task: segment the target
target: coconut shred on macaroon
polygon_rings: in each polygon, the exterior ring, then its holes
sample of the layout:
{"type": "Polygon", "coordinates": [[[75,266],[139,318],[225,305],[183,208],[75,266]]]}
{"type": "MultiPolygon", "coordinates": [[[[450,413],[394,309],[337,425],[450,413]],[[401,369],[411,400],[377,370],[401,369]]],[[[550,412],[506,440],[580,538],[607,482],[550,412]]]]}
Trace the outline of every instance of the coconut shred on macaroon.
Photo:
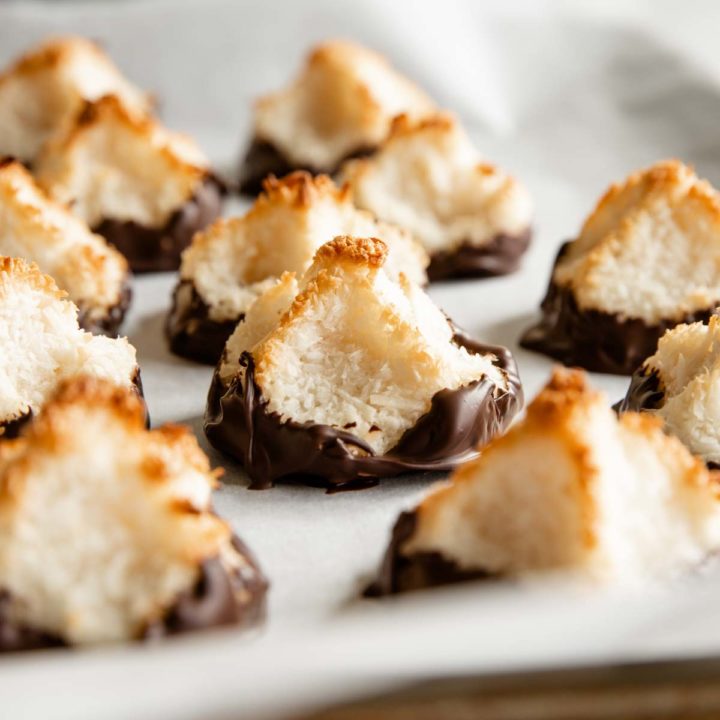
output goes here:
{"type": "Polygon", "coordinates": [[[380,239],[338,237],[318,249],[313,264],[302,276],[287,272],[255,301],[228,341],[210,388],[204,429],[213,446],[241,460],[255,487],[267,487],[283,479],[336,488],[357,487],[376,483],[379,478],[416,471],[447,470],[476,456],[478,447],[505,429],[522,404],[522,393],[514,360],[505,348],[482,345],[463,335],[417,285],[401,274],[395,279],[385,272],[388,248],[380,239]]]}
{"type": "Polygon", "coordinates": [[[82,376],[63,380],[49,397],[42,413],[27,423],[18,439],[0,442],[0,652],[55,646],[85,646],[153,638],[218,626],[250,626],[262,618],[267,583],[250,552],[211,508],[211,494],[217,476],[189,430],[174,425],[146,431],[143,405],[136,396],[104,379],[82,376]]]}
{"type": "Polygon", "coordinates": [[[627,413],[619,417],[612,411],[604,394],[591,389],[582,371],[558,369],[528,408],[526,416],[503,436],[490,442],[479,458],[461,467],[447,482],[439,483],[414,510],[400,515],[376,582],[368,594],[383,595],[478,579],[523,579],[545,573],[562,573],[592,585],[641,585],[671,582],[695,573],[720,550],[720,497],[717,474],[712,473],[675,438],[664,433],[660,421],[646,414],[627,413]]]}
{"type": "Polygon", "coordinates": [[[210,169],[208,160],[192,139],[163,127],[150,115],[135,115],[116,96],[106,96],[95,102],[87,103],[74,120],[45,144],[34,165],[34,170],[39,183],[57,200],[68,205],[93,231],[102,235],[125,255],[133,271],[142,272],[177,270],[181,253],[189,244],[194,233],[206,226],[218,216],[221,208],[222,188],[210,169]]]}
{"type": "Polygon", "coordinates": [[[172,351],[181,356],[215,365],[220,358],[227,340],[256,298],[275,283],[284,271],[303,273],[312,262],[315,252],[327,239],[341,234],[378,236],[382,238],[389,250],[385,270],[395,277],[401,272],[419,284],[426,284],[427,255],[408,233],[394,226],[375,220],[371,214],[354,207],[348,187],[339,187],[326,175],[312,176],[302,170],[280,179],[270,176],[263,183],[264,190],[247,213],[241,217],[220,220],[195,236],[191,245],[183,254],[179,282],[174,291],[173,304],[166,323],[166,331],[172,351]]]}
{"type": "Polygon", "coordinates": [[[658,341],[665,331],[681,323],[707,319],[720,302],[720,195],[708,182],[699,178],[691,168],[675,160],[669,160],[632,174],[625,182],[612,186],[586,221],[578,237],[562,246],[555,262],[547,292],[541,306],[542,319],[522,335],[521,346],[547,354],[567,365],[576,365],[596,372],[631,374],[655,350],[658,341]]]}
{"type": "Polygon", "coordinates": [[[323,43],[312,50],[300,74],[287,88],[259,99],[254,108],[253,139],[241,166],[241,190],[254,195],[262,189],[262,180],[269,174],[280,176],[301,168],[314,173],[333,174],[347,158],[372,152],[386,137],[393,118],[402,112],[415,117],[431,113],[435,106],[427,95],[393,68],[381,55],[355,43],[335,40],[323,43]]]}

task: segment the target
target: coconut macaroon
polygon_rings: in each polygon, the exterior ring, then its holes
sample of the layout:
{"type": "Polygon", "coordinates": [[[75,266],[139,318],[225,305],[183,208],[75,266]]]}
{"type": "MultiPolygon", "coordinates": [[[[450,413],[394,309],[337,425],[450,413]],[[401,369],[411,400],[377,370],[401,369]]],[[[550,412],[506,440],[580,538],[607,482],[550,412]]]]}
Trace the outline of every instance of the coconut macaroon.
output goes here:
{"type": "Polygon", "coordinates": [[[630,374],[655,350],[658,340],[666,330],[681,323],[707,319],[720,300],[720,194],[707,182],[698,178],[692,169],[671,159],[631,175],[624,183],[612,186],[586,221],[578,238],[563,245],[555,262],[548,291],[542,303],[542,320],[524,334],[521,345],[549,355],[568,365],[578,365],[597,372],[630,374]]]}
{"type": "Polygon", "coordinates": [[[464,130],[450,114],[439,114],[416,121],[403,114],[394,121],[389,137],[371,157],[351,160],[343,166],[341,176],[352,188],[356,204],[371,211],[378,217],[408,229],[430,254],[431,261],[428,271],[431,280],[465,277],[485,277],[510,273],[517,269],[520,259],[530,243],[533,204],[527,189],[510,175],[483,161],[464,130]]]}
{"type": "Polygon", "coordinates": [[[0,256],[0,413],[0,436],[13,437],[31,416],[41,410],[48,398],[63,379],[82,373],[111,381],[118,386],[140,393],[139,374],[134,347],[124,338],[111,338],[94,335],[79,328],[77,308],[56,285],[52,278],[40,272],[37,266],[24,260],[0,256]]]}
{"type": "Polygon", "coordinates": [[[74,215],[64,206],[50,199],[36,184],[29,172],[18,161],[0,161],[0,254],[11,257],[22,257],[37,263],[41,270],[54,278],[60,288],[66,291],[79,310],[79,321],[82,328],[96,333],[116,335],[130,302],[130,278],[127,260],[101,236],[91,233],[85,223],[74,215]]]}
{"type": "Polygon", "coordinates": [[[384,594],[485,577],[516,578],[548,571],[562,571],[600,583],[635,583],[668,580],[694,570],[720,548],[720,502],[717,478],[675,438],[663,433],[660,421],[646,414],[628,413],[618,419],[603,394],[590,389],[582,371],[556,370],[550,381],[530,405],[525,418],[502,437],[491,442],[478,460],[467,464],[398,521],[376,585],[370,590],[384,594]]]}
{"type": "Polygon", "coordinates": [[[633,376],[626,396],[617,408],[621,411],[647,411],[662,419],[665,429],[677,436],[695,454],[701,457],[712,467],[720,467],[720,317],[713,315],[707,324],[700,322],[679,325],[666,333],[660,340],[655,354],[648,358],[633,376]]]}
{"type": "Polygon", "coordinates": [[[63,382],[47,403],[42,414],[27,425],[18,439],[0,443],[0,587],[3,599],[0,609],[0,652],[52,645],[84,645],[155,637],[213,626],[254,622],[261,616],[267,583],[252,556],[227,525],[211,511],[211,493],[217,477],[190,430],[173,425],[146,431],[141,400],[103,379],[82,377],[63,382]]]}
{"type": "Polygon", "coordinates": [[[435,107],[427,95],[393,68],[384,57],[364,47],[351,42],[335,40],[321,44],[312,50],[299,76],[285,89],[256,101],[254,112],[253,140],[241,167],[241,190],[254,194],[261,190],[261,182],[268,174],[283,175],[294,169],[304,169],[317,173],[334,173],[345,159],[371,152],[386,138],[393,116],[403,113],[418,117],[432,112],[435,107]]]}
{"type": "Polygon", "coordinates": [[[119,97],[128,108],[142,115],[151,107],[149,96],[128,82],[98,45],[81,37],[54,38],[24,55],[0,75],[0,156],[12,156],[27,164],[32,164],[45,141],[61,128],[72,121],[86,101],[93,101],[110,94],[119,97]]]}
{"type": "Polygon", "coordinates": [[[256,488],[265,488],[280,480],[292,480],[336,488],[372,485],[380,478],[420,470],[446,470],[477,455],[477,448],[505,428],[522,404],[522,393],[513,357],[505,348],[484,346],[462,335],[417,285],[401,274],[394,280],[384,270],[389,251],[381,240],[338,237],[317,250],[313,264],[302,277],[287,272],[255,301],[228,341],[210,388],[204,430],[213,446],[241,460],[256,488]]]}
{"type": "Polygon", "coordinates": [[[337,235],[374,236],[382,238],[389,250],[385,269],[394,278],[402,271],[407,278],[419,284],[426,284],[427,255],[408,233],[388,224],[379,222],[369,213],[356,208],[346,187],[338,188],[328,176],[314,176],[300,170],[280,180],[272,176],[263,182],[264,191],[244,217],[219,220],[208,229],[196,235],[190,247],[183,254],[179,281],[165,330],[173,352],[192,359],[213,364],[217,363],[228,338],[256,298],[274,284],[284,271],[303,273],[309,266],[318,247],[337,235]]]}
{"type": "Polygon", "coordinates": [[[93,103],[88,103],[65,132],[56,134],[44,147],[36,162],[35,171],[39,183],[58,201],[71,205],[74,212],[96,232],[104,236],[124,254],[135,272],[178,269],[181,251],[190,243],[193,234],[207,225],[218,216],[221,205],[221,188],[209,169],[208,162],[200,149],[190,138],[166,129],[149,116],[134,115],[117,97],[107,96],[93,103]]]}

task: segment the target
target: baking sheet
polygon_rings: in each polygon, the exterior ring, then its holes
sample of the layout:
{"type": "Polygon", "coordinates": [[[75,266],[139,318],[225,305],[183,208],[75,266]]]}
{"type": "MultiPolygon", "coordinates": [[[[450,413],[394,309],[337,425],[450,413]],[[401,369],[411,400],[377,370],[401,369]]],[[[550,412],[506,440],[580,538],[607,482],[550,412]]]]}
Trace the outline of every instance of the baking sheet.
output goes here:
{"type": "MultiPolygon", "coordinates": [[[[311,43],[327,37],[349,36],[381,50],[444,105],[457,111],[487,158],[512,171],[530,187],[537,205],[536,237],[521,272],[507,278],[433,285],[429,294],[460,325],[483,340],[508,346],[516,355],[527,397],[532,397],[547,378],[552,362],[517,347],[518,335],[534,318],[558,244],[572,235],[607,184],[661,157],[676,156],[695,164],[702,175],[720,183],[720,53],[716,41],[720,10],[714,3],[604,3],[518,2],[487,4],[472,2],[239,2],[196,2],[0,3],[0,60],[2,64],[49,33],[79,32],[102,41],[123,70],[140,85],[156,91],[165,123],[195,135],[221,171],[233,169],[247,134],[252,97],[284,84],[311,43]]],[[[312,488],[281,486],[269,491],[248,491],[242,470],[209,449],[213,462],[226,466],[225,480],[215,505],[253,549],[272,583],[268,626],[251,634],[224,632],[173,641],[156,648],[122,648],[4,659],[0,673],[0,695],[18,717],[118,717],[148,718],[277,717],[416,677],[514,667],[716,652],[720,649],[717,578],[646,595],[590,592],[558,582],[519,588],[468,587],[384,603],[357,600],[359,591],[376,568],[399,510],[412,506],[430,484],[431,476],[397,479],[370,490],[329,495],[312,488]]],[[[136,278],[134,303],[125,330],[137,348],[153,424],[169,421],[190,423],[207,449],[200,425],[212,370],[170,355],[162,332],[174,276],[156,275],[136,278]]],[[[627,378],[593,376],[613,402],[625,392],[627,378]]],[[[244,204],[233,199],[226,214],[239,211],[244,204]]]]}

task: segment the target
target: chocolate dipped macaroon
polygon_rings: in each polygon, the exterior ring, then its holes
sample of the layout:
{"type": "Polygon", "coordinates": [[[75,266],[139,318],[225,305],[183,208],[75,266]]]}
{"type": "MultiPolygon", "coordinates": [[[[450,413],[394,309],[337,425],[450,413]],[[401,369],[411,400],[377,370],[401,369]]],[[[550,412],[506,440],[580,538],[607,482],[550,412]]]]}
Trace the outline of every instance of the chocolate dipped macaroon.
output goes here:
{"type": "Polygon", "coordinates": [[[521,346],[549,355],[567,365],[576,365],[595,372],[631,374],[655,351],[658,341],[665,331],[681,323],[707,320],[720,299],[720,194],[706,181],[699,179],[692,169],[675,160],[668,160],[633,174],[623,183],[612,186],[586,221],[577,239],[564,244],[556,258],[547,292],[541,306],[542,316],[539,322],[525,332],[521,340],[521,346]]]}
{"type": "Polygon", "coordinates": [[[369,210],[382,219],[408,229],[430,255],[428,274],[431,281],[462,278],[479,278],[507,274],[516,270],[530,242],[533,203],[525,187],[511,176],[483,160],[464,130],[451,114],[439,114],[416,121],[402,115],[394,121],[389,136],[372,156],[349,161],[343,165],[340,177],[349,183],[358,206],[369,210]]]}
{"type": "Polygon", "coordinates": [[[525,417],[503,436],[490,442],[478,459],[466,464],[430,493],[414,510],[400,515],[376,581],[366,594],[385,595],[466,581],[492,578],[512,580],[558,571],[597,584],[637,584],[667,581],[694,572],[720,549],[720,500],[717,477],[677,439],[664,433],[659,422],[646,414],[628,413],[619,417],[611,410],[604,395],[589,388],[584,372],[557,368],[550,381],[529,406],[525,417]]]}
{"type": "Polygon", "coordinates": [[[275,284],[284,271],[302,273],[309,267],[318,248],[336,235],[372,236],[382,238],[389,249],[385,269],[394,278],[401,272],[409,279],[420,284],[426,284],[427,255],[408,233],[386,223],[379,222],[369,213],[356,208],[347,187],[338,188],[328,176],[313,176],[299,170],[279,180],[271,176],[264,181],[264,190],[247,213],[241,217],[220,220],[195,236],[191,245],[183,254],[179,282],[174,291],[172,307],[166,323],[166,334],[173,352],[186,358],[215,365],[220,359],[227,340],[257,297],[275,284]]]}
{"type": "Polygon", "coordinates": [[[78,326],[78,309],[56,285],[53,279],[41,272],[36,265],[24,260],[0,256],[0,325],[3,329],[0,351],[0,376],[3,380],[0,390],[0,438],[13,437],[32,416],[41,413],[45,402],[62,380],[80,373],[105,379],[135,394],[141,394],[140,378],[135,349],[125,338],[112,338],[90,334],[78,326]]]}
{"type": "Polygon", "coordinates": [[[254,488],[267,488],[280,481],[293,481],[335,489],[357,488],[376,484],[380,478],[421,471],[447,470],[478,456],[478,448],[505,429],[522,405],[522,391],[514,360],[507,349],[479,344],[461,334],[418,286],[401,274],[394,280],[383,270],[389,253],[382,240],[338,237],[318,250],[313,264],[303,276],[286,273],[257,299],[228,341],[210,387],[204,428],[211,445],[241,461],[254,488]]]}
{"type": "Polygon", "coordinates": [[[210,170],[207,159],[191,138],[167,130],[149,115],[139,116],[133,113],[116,96],[107,96],[93,103],[87,103],[72,123],[46,143],[35,164],[34,170],[39,183],[58,201],[72,206],[73,211],[94,231],[102,235],[125,256],[134,272],[169,271],[179,268],[181,252],[189,245],[194,233],[209,225],[220,214],[223,189],[210,170]]]}
{"type": "Polygon", "coordinates": [[[105,380],[83,376],[64,380],[48,400],[41,415],[28,422],[18,439],[0,442],[0,652],[59,646],[84,646],[152,638],[220,626],[251,626],[263,617],[267,582],[250,552],[211,508],[211,494],[217,475],[188,429],[168,425],[148,432],[144,425],[144,409],[138,397],[105,380]]]}
{"type": "Polygon", "coordinates": [[[74,120],[88,101],[92,102],[106,95],[118,96],[128,111],[141,115],[150,112],[152,105],[151,97],[126,80],[99,45],[85,38],[69,36],[50,39],[26,53],[0,74],[0,158],[13,157],[29,166],[33,165],[44,143],[74,120]]]}
{"type": "Polygon", "coordinates": [[[263,179],[270,174],[281,176],[298,169],[319,173],[333,174],[345,159],[372,152],[386,136],[393,117],[401,113],[420,116],[434,111],[434,104],[421,90],[395,70],[383,56],[355,43],[336,40],[323,43],[312,50],[300,74],[287,88],[259,99],[254,106],[253,137],[240,169],[240,187],[242,192],[254,195],[261,191],[263,179]]]}
{"type": "Polygon", "coordinates": [[[650,413],[661,420],[666,431],[678,437],[692,452],[700,457],[711,467],[720,467],[720,318],[713,314],[707,323],[700,322],[679,325],[665,333],[659,342],[655,353],[647,359],[633,375],[626,396],[616,407],[621,412],[633,411],[650,413]]]}
{"type": "Polygon", "coordinates": [[[52,276],[60,288],[78,308],[80,327],[94,333],[116,336],[130,302],[131,296],[129,267],[125,257],[101,236],[90,232],[86,224],[63,205],[54,201],[38,187],[29,172],[18,161],[0,161],[0,255],[24,258],[37,264],[42,272],[52,276]]]}

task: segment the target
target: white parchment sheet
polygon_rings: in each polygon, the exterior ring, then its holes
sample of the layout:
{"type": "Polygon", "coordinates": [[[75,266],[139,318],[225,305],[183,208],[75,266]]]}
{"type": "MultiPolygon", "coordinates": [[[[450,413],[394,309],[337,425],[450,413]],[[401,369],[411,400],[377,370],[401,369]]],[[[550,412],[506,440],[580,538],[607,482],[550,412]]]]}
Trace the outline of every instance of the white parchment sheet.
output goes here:
{"type": "MultiPolygon", "coordinates": [[[[100,40],[130,79],[158,94],[164,123],[195,135],[221,171],[233,171],[247,136],[252,98],[289,80],[312,42],[335,36],[352,37],[384,52],[443,105],[457,112],[488,159],[512,171],[530,187],[537,205],[535,240],[520,272],[507,278],[433,285],[429,294],[456,322],[481,339],[510,347],[517,357],[527,397],[532,397],[547,378],[552,362],[517,347],[518,336],[535,316],[559,242],[572,236],[607,184],[659,158],[674,156],[695,164],[700,174],[720,184],[720,4],[709,2],[503,2],[362,2],[136,1],[0,3],[0,64],[49,34],[81,33],[100,40]]],[[[365,491],[328,495],[317,489],[283,486],[267,491],[249,491],[240,468],[211,451],[212,460],[228,470],[215,504],[255,552],[271,581],[268,625],[254,634],[212,633],[162,645],[2,659],[0,697],[15,718],[127,718],[274,717],[416,677],[443,673],[720,651],[720,583],[715,578],[648,596],[591,593],[561,584],[513,588],[470,587],[383,603],[357,601],[358,592],[376,568],[397,512],[412,505],[430,484],[428,477],[402,478],[365,491]]],[[[137,349],[153,423],[184,422],[192,425],[206,448],[200,425],[212,370],[178,359],[168,352],[162,329],[175,278],[170,274],[136,278],[132,309],[125,329],[137,349]]],[[[593,376],[614,402],[625,392],[626,378],[593,376]]],[[[244,207],[233,199],[228,214],[244,207]]]]}

